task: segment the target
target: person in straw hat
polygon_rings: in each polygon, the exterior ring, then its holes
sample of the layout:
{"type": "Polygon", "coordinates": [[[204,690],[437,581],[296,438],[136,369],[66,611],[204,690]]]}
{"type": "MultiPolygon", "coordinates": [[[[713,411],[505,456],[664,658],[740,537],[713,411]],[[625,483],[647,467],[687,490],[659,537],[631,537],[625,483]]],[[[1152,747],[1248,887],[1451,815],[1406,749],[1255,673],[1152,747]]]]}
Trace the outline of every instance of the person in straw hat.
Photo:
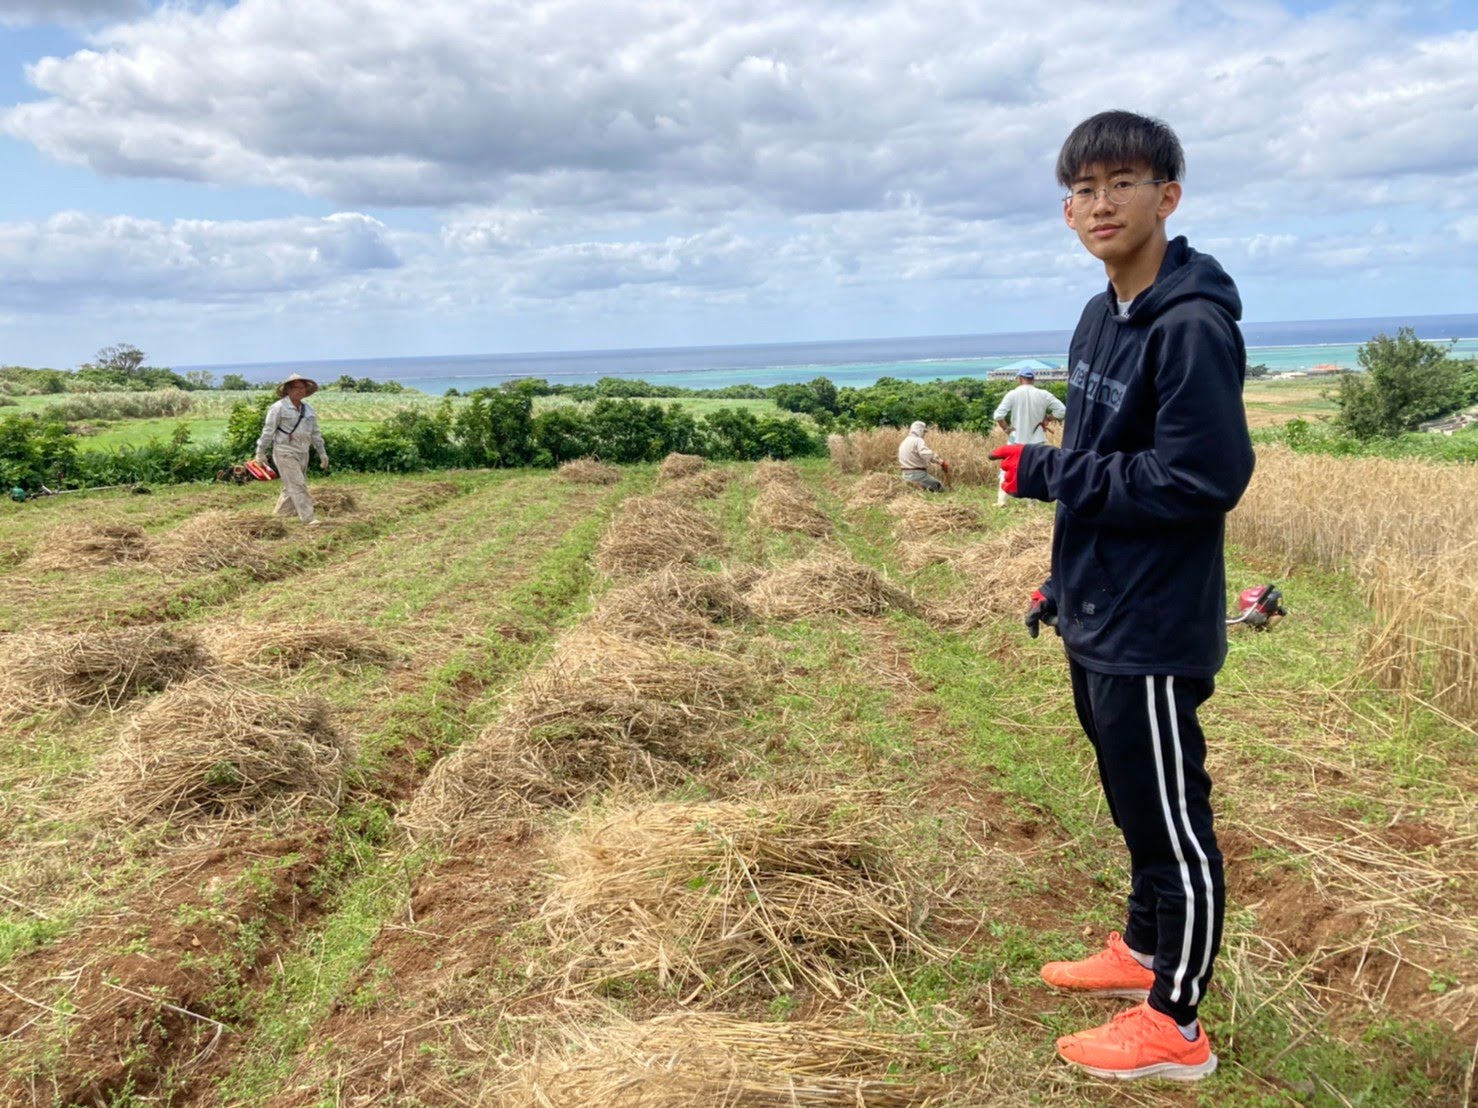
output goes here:
{"type": "Polygon", "coordinates": [[[329,462],[317,417],[306,399],[318,390],[318,382],[294,373],[277,386],[276,394],[279,399],[267,409],[263,430],[256,445],[256,461],[265,465],[269,449],[282,483],[281,491],[275,510],[276,514],[283,515],[294,510],[304,524],[317,525],[314,505],[306,484],[305,474],[309,463],[310,447],[318,453],[320,469],[328,470],[329,462]]]}

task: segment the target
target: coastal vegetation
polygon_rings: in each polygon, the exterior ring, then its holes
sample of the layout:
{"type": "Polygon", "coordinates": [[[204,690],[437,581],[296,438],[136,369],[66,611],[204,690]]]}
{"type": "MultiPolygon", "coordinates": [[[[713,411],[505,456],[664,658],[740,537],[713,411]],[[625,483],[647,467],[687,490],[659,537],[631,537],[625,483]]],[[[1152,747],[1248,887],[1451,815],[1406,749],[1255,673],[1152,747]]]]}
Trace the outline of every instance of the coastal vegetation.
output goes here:
{"type": "MultiPolygon", "coordinates": [[[[823,375],[806,382],[696,389],[611,376],[575,385],[525,377],[463,395],[433,398],[398,384],[342,375],[326,383],[317,405],[336,469],[392,473],[488,466],[552,466],[587,455],[623,465],[651,461],[676,451],[721,460],[786,459],[820,454],[826,435],[924,421],[938,432],[990,433],[994,408],[1013,381],[973,377],[924,382],[885,377],[866,387],[838,386],[823,375]]],[[[126,345],[107,348],[79,371],[0,368],[0,447],[0,485],[31,491],[105,485],[210,479],[251,452],[271,390],[226,373],[217,387],[209,373],[178,374],[145,366],[143,352],[126,345]]],[[[1424,343],[1405,328],[1394,338],[1378,335],[1357,352],[1365,373],[1340,375],[1329,384],[1257,374],[1249,381],[1244,398],[1256,441],[1286,445],[1294,452],[1478,462],[1478,427],[1438,436],[1413,430],[1422,420],[1478,404],[1478,362],[1449,359],[1442,344],[1424,343]]],[[[1064,382],[1044,382],[1047,389],[1064,396],[1064,382]]]]}

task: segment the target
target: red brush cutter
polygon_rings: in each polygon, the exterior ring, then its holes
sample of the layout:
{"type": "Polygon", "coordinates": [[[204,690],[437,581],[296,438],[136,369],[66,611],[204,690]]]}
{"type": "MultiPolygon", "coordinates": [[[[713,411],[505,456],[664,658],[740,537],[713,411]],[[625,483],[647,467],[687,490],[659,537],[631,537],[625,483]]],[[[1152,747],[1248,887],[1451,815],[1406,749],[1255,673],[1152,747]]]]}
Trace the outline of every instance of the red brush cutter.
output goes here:
{"type": "Polygon", "coordinates": [[[1239,595],[1237,603],[1239,614],[1226,619],[1227,626],[1245,624],[1257,631],[1268,630],[1289,613],[1281,604],[1281,591],[1272,584],[1244,589],[1239,595]]]}
{"type": "Polygon", "coordinates": [[[261,481],[269,481],[277,479],[278,475],[271,466],[254,460],[247,461],[244,465],[245,470],[255,479],[261,481]]]}

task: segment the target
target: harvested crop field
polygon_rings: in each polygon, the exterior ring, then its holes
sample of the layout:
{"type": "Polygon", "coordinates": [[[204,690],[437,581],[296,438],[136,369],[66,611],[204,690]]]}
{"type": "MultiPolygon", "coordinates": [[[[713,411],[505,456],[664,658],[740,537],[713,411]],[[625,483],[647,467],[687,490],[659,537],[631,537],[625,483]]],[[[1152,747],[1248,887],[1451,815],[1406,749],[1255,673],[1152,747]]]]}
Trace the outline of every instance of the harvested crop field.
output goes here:
{"type": "Polygon", "coordinates": [[[1051,509],[1019,502],[998,510],[983,440],[950,443],[968,478],[937,498],[903,490],[878,439],[837,444],[839,463],[663,464],[590,474],[520,471],[333,480],[341,505],[314,529],[274,520],[261,489],[216,486],[0,506],[11,557],[0,559],[0,651],[7,713],[0,771],[0,1101],[22,1105],[953,1105],[1472,1104],[1478,1013],[1478,783],[1469,622],[1471,553],[1449,518],[1471,500],[1466,475],[1264,454],[1245,516],[1232,520],[1228,588],[1278,581],[1292,615],[1268,635],[1233,628],[1228,663],[1204,712],[1231,910],[1204,1016],[1222,1066],[1194,1090],[1148,1082],[1114,1090],[1056,1062],[1053,1037],[1106,1020],[1120,1003],[1053,994],[1037,977],[1042,961],[1085,955],[1120,927],[1127,870],[1051,632],[1031,641],[1020,621],[1050,559],[1051,509]],[[129,555],[98,555],[100,527],[125,536],[129,555]],[[1390,481],[1429,491],[1393,504],[1390,481]],[[54,570],[29,555],[69,550],[54,570]]]}

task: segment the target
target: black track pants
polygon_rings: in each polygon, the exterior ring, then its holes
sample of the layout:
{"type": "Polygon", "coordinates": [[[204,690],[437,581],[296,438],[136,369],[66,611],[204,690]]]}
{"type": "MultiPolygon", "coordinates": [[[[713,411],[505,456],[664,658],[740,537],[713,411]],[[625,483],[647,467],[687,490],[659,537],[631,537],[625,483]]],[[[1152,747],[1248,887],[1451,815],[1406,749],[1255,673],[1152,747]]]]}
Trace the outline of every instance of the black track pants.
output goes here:
{"type": "Polygon", "coordinates": [[[1204,768],[1206,743],[1195,713],[1215,688],[1212,679],[1107,675],[1087,670],[1069,659],[1076,713],[1095,750],[1100,776],[1112,816],[1122,832],[1130,854],[1132,881],[1124,939],[1130,949],[1154,955],[1155,982],[1148,1003],[1183,1024],[1192,1022],[1205,991],[1221,939],[1225,893],[1222,856],[1216,843],[1210,801],[1211,781],[1204,768]]]}

